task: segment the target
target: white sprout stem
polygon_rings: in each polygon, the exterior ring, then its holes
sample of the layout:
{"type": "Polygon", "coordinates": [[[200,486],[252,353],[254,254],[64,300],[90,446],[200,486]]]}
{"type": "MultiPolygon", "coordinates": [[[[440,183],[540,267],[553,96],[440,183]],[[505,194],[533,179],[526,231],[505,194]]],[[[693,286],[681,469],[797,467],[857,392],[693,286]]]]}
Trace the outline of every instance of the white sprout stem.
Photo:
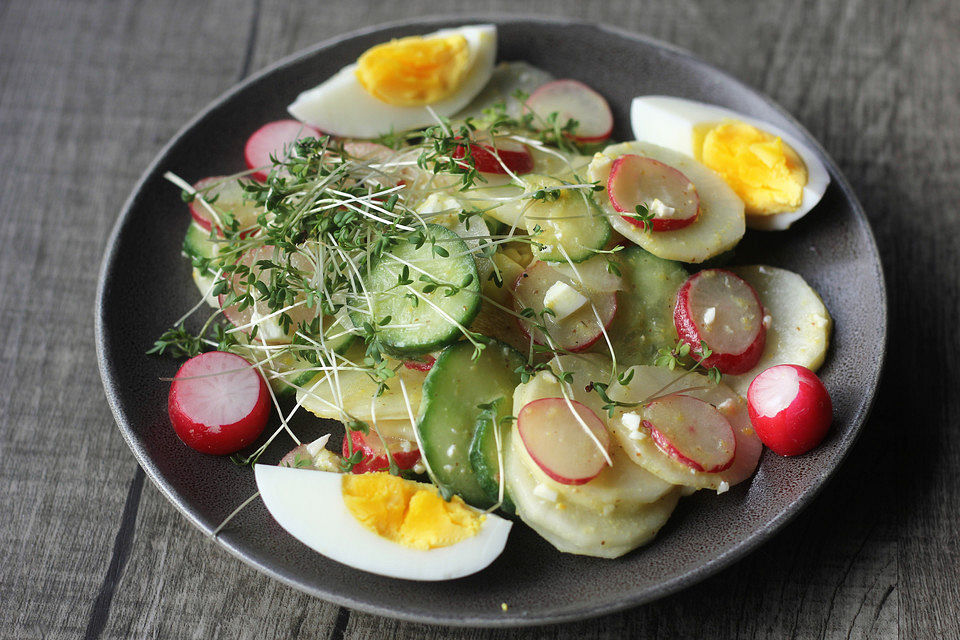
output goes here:
{"type": "Polygon", "coordinates": [[[206,199],[194,187],[172,172],[168,171],[164,173],[164,178],[181,188],[184,191],[192,195],[196,199],[197,197],[204,207],[212,216],[218,227],[222,228],[225,226],[218,213],[206,199]]]}
{"type": "Polygon", "coordinates": [[[202,294],[200,301],[198,302],[174,323],[174,327],[181,325],[184,322],[205,304],[207,300],[207,298],[217,286],[217,280],[220,276],[222,270],[218,270],[213,278],[213,282],[202,294]]]}
{"type": "Polygon", "coordinates": [[[243,502],[235,509],[210,533],[210,537],[216,538],[226,525],[247,506],[257,498],[260,496],[260,492],[257,491],[243,502]]]}

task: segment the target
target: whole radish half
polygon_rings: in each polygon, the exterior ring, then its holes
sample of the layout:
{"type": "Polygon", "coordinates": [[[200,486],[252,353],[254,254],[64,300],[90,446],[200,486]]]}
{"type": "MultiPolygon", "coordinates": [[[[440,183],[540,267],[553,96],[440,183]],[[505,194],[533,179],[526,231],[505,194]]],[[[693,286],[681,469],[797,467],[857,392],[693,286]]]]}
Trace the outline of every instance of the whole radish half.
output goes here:
{"type": "Polygon", "coordinates": [[[766,335],[763,307],[756,292],[746,281],[729,271],[722,269],[705,269],[688,278],[678,291],[673,321],[680,339],[690,345],[691,351],[707,368],[716,366],[724,374],[739,374],[750,370],[758,361],[763,352],[766,335]],[[713,352],[709,357],[702,358],[701,341],[713,352]]]}
{"type": "Polygon", "coordinates": [[[520,174],[530,173],[534,167],[534,158],[526,145],[508,138],[496,138],[493,143],[472,142],[468,150],[466,145],[457,146],[452,155],[456,159],[464,158],[469,153],[477,170],[483,173],[498,174],[504,175],[509,173],[520,174]]]}
{"type": "Polygon", "coordinates": [[[598,416],[584,404],[574,401],[567,402],[564,398],[544,398],[525,404],[517,416],[517,427],[522,442],[533,461],[552,479],[562,484],[575,485],[584,484],[598,475],[607,463],[604,454],[610,448],[610,436],[604,424],[598,416]]]}
{"type": "Polygon", "coordinates": [[[261,181],[265,181],[274,163],[271,156],[282,160],[289,147],[299,139],[320,137],[322,135],[317,129],[296,120],[279,120],[265,124],[250,136],[245,145],[244,156],[247,167],[256,171],[250,176],[261,181]]]}
{"type": "Polygon", "coordinates": [[[675,168],[651,158],[629,154],[618,157],[611,166],[607,187],[611,204],[616,211],[626,214],[621,217],[632,224],[642,227],[642,222],[635,215],[638,206],[645,206],[654,216],[650,222],[652,231],[656,232],[676,230],[688,226],[698,220],[700,209],[700,199],[696,188],[687,176],[675,168]]]}
{"type": "MultiPolygon", "coordinates": [[[[377,434],[371,429],[366,435],[360,431],[349,431],[349,442],[346,436],[343,441],[342,450],[343,458],[351,456],[350,447],[352,442],[353,452],[361,452],[361,460],[352,467],[352,472],[358,474],[389,469],[389,460],[383,442],[377,434]]],[[[387,447],[394,461],[401,470],[410,469],[420,460],[421,454],[417,447],[408,442],[385,436],[387,447]]]]}
{"type": "MultiPolygon", "coordinates": [[[[526,103],[527,108],[541,118],[546,119],[553,113],[557,114],[556,123],[562,127],[570,120],[576,120],[578,125],[572,137],[580,143],[594,143],[601,142],[609,137],[613,127],[613,116],[608,103],[604,97],[583,83],[572,79],[561,79],[544,84],[531,94],[526,103]]],[[[535,120],[533,125],[547,128],[547,124],[535,120]]]]}
{"type": "Polygon", "coordinates": [[[262,432],[266,425],[270,411],[270,396],[263,378],[245,359],[231,353],[215,351],[201,354],[190,359],[179,369],[171,385],[168,401],[169,416],[175,432],[184,443],[200,452],[219,455],[231,454],[251,444],[262,432]]]}
{"type": "Polygon", "coordinates": [[[585,350],[598,341],[612,322],[617,310],[616,292],[611,290],[601,291],[592,289],[587,270],[579,273],[585,280],[582,284],[544,261],[532,263],[517,279],[513,288],[514,304],[518,312],[531,308],[536,318],[518,320],[522,332],[528,337],[532,335],[535,342],[542,345],[547,344],[574,352],[585,350]],[[548,290],[559,281],[579,291],[588,301],[570,315],[563,317],[543,313],[546,307],[545,298],[548,290]],[[535,326],[542,317],[549,341],[540,328],[535,326]]]}
{"type": "Polygon", "coordinates": [[[750,385],[747,393],[748,411],[751,422],[761,441],[772,450],[782,456],[793,456],[808,452],[820,443],[828,431],[833,419],[832,401],[824,385],[812,371],[800,365],[784,364],[771,367],[758,374],[750,385]]]}
{"type": "Polygon", "coordinates": [[[256,225],[260,210],[253,202],[246,199],[243,189],[239,181],[225,176],[213,176],[202,179],[192,186],[199,194],[190,201],[189,208],[192,219],[208,232],[215,227],[219,230],[231,227],[224,213],[235,217],[239,230],[248,229],[256,225]]]}
{"type": "Polygon", "coordinates": [[[736,452],[736,439],[731,424],[713,405],[688,395],[674,394],[651,402],[644,411],[644,423],[657,447],[667,455],[697,471],[711,473],[723,471],[732,465],[736,452]]]}

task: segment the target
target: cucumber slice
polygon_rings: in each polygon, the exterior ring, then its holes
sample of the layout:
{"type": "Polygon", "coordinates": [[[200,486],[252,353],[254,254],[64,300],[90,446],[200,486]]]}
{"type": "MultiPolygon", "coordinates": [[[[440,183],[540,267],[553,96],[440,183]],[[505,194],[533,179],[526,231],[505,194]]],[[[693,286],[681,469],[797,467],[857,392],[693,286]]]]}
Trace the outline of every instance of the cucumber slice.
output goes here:
{"type": "Polygon", "coordinates": [[[479,311],[481,299],[479,275],[473,253],[456,233],[440,225],[427,224],[423,233],[427,239],[420,247],[407,241],[393,247],[392,252],[383,254],[366,275],[364,284],[367,295],[359,294],[354,302],[355,306],[369,310],[369,314],[351,311],[351,319],[357,327],[369,322],[377,327],[377,334],[385,350],[401,358],[426,354],[455,342],[461,335],[461,327],[468,327],[479,311]],[[407,272],[412,284],[397,287],[405,264],[413,265],[407,272]],[[420,278],[429,278],[435,283],[460,287],[454,295],[448,295],[449,290],[420,278]],[[415,296],[415,302],[405,295],[415,296]]]}
{"type": "Polygon", "coordinates": [[[561,180],[548,176],[527,176],[528,187],[531,192],[545,191],[547,197],[532,200],[525,210],[524,219],[528,232],[534,234],[537,226],[543,231],[535,236],[535,241],[547,247],[534,249],[536,256],[545,261],[558,262],[581,262],[595,255],[595,250],[603,248],[611,237],[611,227],[605,214],[589,194],[581,190],[570,189],[550,190],[567,184],[561,180]]]}
{"type": "MultiPolygon", "coordinates": [[[[638,247],[632,246],[616,254],[622,277],[624,289],[618,297],[618,310],[608,331],[620,371],[637,364],[651,365],[659,349],[673,347],[678,339],[673,319],[677,291],[689,275],[679,263],[659,258],[638,247]]],[[[607,352],[607,345],[601,341],[592,349],[598,352],[607,352]]]]}
{"type": "MultiPolygon", "coordinates": [[[[489,499],[495,503],[499,498],[506,438],[510,425],[501,423],[501,419],[506,416],[509,409],[503,397],[492,403],[492,411],[483,412],[476,424],[473,440],[470,447],[469,460],[481,487],[489,499]]],[[[515,513],[515,506],[505,486],[501,508],[508,513],[515,513]]]]}
{"type": "Polygon", "coordinates": [[[440,355],[423,383],[423,397],[417,426],[422,453],[435,479],[441,486],[458,494],[471,505],[482,508],[492,506],[493,502],[484,490],[470,462],[470,449],[481,410],[478,406],[503,398],[504,407],[512,407],[512,394],[520,380],[516,369],[526,363],[524,356],[508,345],[491,339],[478,358],[474,359],[474,346],[468,342],[460,342],[445,349],[440,355]]]}
{"type": "Polygon", "coordinates": [[[204,229],[195,222],[191,222],[187,230],[182,247],[182,251],[184,255],[192,260],[194,259],[205,258],[209,259],[214,257],[218,251],[217,243],[210,239],[210,232],[204,229]]]}

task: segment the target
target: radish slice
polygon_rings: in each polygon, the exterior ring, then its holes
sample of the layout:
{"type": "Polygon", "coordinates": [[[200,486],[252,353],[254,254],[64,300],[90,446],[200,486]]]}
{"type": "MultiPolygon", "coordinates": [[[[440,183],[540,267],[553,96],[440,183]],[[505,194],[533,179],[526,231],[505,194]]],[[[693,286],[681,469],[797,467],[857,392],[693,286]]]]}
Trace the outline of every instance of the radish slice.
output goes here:
{"type": "Polygon", "coordinates": [[[739,374],[749,370],[756,364],[763,352],[767,328],[763,323],[764,311],[756,292],[748,283],[730,271],[719,269],[706,269],[688,278],[678,292],[674,316],[674,321],[679,337],[691,347],[691,352],[700,358],[702,340],[713,353],[701,361],[704,367],[717,367],[722,373],[739,374]]]}
{"type": "MultiPolygon", "coordinates": [[[[219,295],[219,304],[225,316],[236,327],[241,327],[243,332],[250,335],[254,323],[258,328],[256,338],[269,343],[289,342],[290,336],[301,322],[309,322],[321,312],[318,306],[309,307],[299,298],[294,306],[284,312],[292,319],[289,331],[284,331],[280,322],[280,314],[270,310],[266,301],[259,300],[260,292],[253,286],[247,287],[240,283],[247,277],[243,276],[234,276],[232,291],[238,294],[249,293],[254,299],[254,303],[241,309],[239,304],[225,306],[230,294],[230,290],[219,295]]],[[[261,269],[255,264],[261,260],[271,260],[275,259],[273,246],[262,245],[243,253],[239,262],[249,267],[257,274],[260,281],[269,284],[271,271],[261,269]]],[[[304,273],[308,273],[313,269],[308,260],[299,254],[294,254],[291,260],[293,266],[304,273]]]]}
{"type": "Polygon", "coordinates": [[[584,404],[572,400],[569,405],[564,398],[544,398],[526,404],[519,413],[517,419],[518,432],[527,451],[536,464],[552,479],[562,484],[573,485],[584,484],[598,475],[607,463],[603,452],[609,450],[610,438],[605,426],[598,416],[584,404]],[[585,431],[584,424],[590,429],[592,436],[585,431]],[[570,408],[570,404],[580,419],[576,418],[570,408]]]}
{"type": "Polygon", "coordinates": [[[736,441],[734,461],[727,469],[717,473],[700,472],[663,452],[643,426],[643,412],[628,408],[618,411],[609,422],[610,428],[634,461],[667,482],[695,488],[709,488],[721,492],[749,478],[756,469],[763,447],[749,419],[746,402],[723,383],[715,384],[701,374],[653,366],[634,366],[626,374],[631,377],[628,385],[614,384],[609,387],[610,399],[622,402],[637,402],[667,392],[679,393],[696,398],[716,407],[732,427],[736,441]]]}
{"type": "Polygon", "coordinates": [[[773,451],[783,456],[793,456],[808,452],[823,440],[832,422],[832,401],[824,385],[813,372],[802,366],[786,364],[768,368],[757,376],[750,385],[747,395],[750,420],[762,442],[773,451]]]}
{"type": "Polygon", "coordinates": [[[516,310],[531,309],[536,313],[536,318],[519,320],[520,327],[524,334],[539,344],[549,344],[542,331],[536,327],[546,306],[544,300],[547,293],[557,282],[562,282],[587,297],[588,302],[572,313],[562,318],[548,314],[543,315],[543,324],[554,346],[574,352],[585,350],[599,340],[616,315],[617,300],[615,291],[594,291],[575,279],[568,277],[545,262],[535,262],[519,276],[514,286],[514,302],[516,310]]]}
{"type": "Polygon", "coordinates": [[[209,231],[215,227],[219,230],[230,226],[224,213],[231,215],[236,219],[239,229],[247,229],[256,225],[260,209],[255,203],[245,198],[245,193],[238,180],[222,176],[213,176],[201,180],[192,186],[199,194],[189,204],[191,216],[204,230],[209,231]],[[200,195],[208,202],[202,202],[200,195]]]}
{"type": "Polygon", "coordinates": [[[356,474],[385,470],[389,469],[389,462],[383,442],[385,441],[390,453],[398,467],[403,470],[410,469],[420,460],[421,455],[419,449],[409,441],[385,436],[383,440],[371,429],[367,434],[357,431],[349,431],[350,439],[344,438],[342,448],[342,457],[347,458],[351,455],[350,446],[352,441],[353,452],[360,451],[362,455],[361,460],[352,467],[352,472],[356,474]]]}
{"type": "MultiPolygon", "coordinates": [[[[527,146],[519,142],[506,138],[496,138],[491,145],[480,141],[470,143],[469,153],[473,160],[475,168],[481,173],[498,174],[505,175],[509,173],[520,174],[530,173],[534,167],[534,158],[527,146]]],[[[454,151],[452,155],[454,159],[460,159],[465,157],[467,153],[466,145],[459,145],[454,151]]]]}
{"type": "Polygon", "coordinates": [[[652,232],[667,231],[683,228],[695,222],[699,215],[700,201],[696,188],[687,176],[675,168],[651,158],[630,154],[618,157],[612,164],[607,185],[610,201],[615,211],[628,214],[621,217],[635,226],[643,226],[641,221],[634,216],[638,206],[645,206],[654,216],[651,222],[652,232]]]}
{"type": "Polygon", "coordinates": [[[583,83],[570,79],[561,79],[544,84],[531,94],[526,103],[527,108],[545,120],[553,113],[557,113],[557,122],[562,128],[570,119],[578,122],[574,139],[582,143],[592,143],[601,142],[609,137],[613,127],[613,116],[608,103],[604,97],[583,83]]]}
{"type": "Polygon", "coordinates": [[[268,123],[264,125],[250,136],[245,145],[244,152],[245,161],[248,168],[257,170],[250,176],[261,181],[266,180],[274,164],[273,158],[282,159],[286,156],[291,145],[300,139],[321,137],[322,133],[315,128],[295,120],[281,120],[268,123]]]}
{"type": "Polygon", "coordinates": [[[264,431],[270,412],[270,399],[266,384],[261,376],[245,359],[231,353],[215,351],[201,354],[190,359],[178,371],[171,385],[168,401],[168,413],[175,432],[185,444],[200,452],[221,455],[234,453],[253,442],[264,431]]]}
{"type": "Polygon", "coordinates": [[[733,464],[736,447],[736,440],[730,423],[715,407],[701,400],[683,394],[674,394],[652,402],[645,408],[643,424],[650,430],[651,437],[661,451],[697,471],[715,473],[725,470],[733,464]]]}

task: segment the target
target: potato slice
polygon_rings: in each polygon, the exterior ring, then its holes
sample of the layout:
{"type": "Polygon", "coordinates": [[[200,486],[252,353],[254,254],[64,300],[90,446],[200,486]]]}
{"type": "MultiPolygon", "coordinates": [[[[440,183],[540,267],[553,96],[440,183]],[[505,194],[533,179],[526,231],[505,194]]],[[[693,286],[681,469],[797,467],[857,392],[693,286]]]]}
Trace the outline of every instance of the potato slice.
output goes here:
{"type": "Polygon", "coordinates": [[[768,266],[744,266],[730,269],[755,288],[766,314],[770,316],[770,324],[767,330],[765,348],[758,363],[750,370],[742,374],[724,376],[724,382],[744,397],[750,384],[759,373],[772,366],[780,364],[794,364],[803,366],[815,371],[823,364],[829,344],[832,327],[831,316],[817,293],[797,274],[787,270],[768,266]]]}
{"type": "Polygon", "coordinates": [[[625,220],[613,207],[605,190],[595,196],[608,216],[611,226],[622,235],[659,258],[690,263],[699,263],[733,248],[745,233],[744,203],[719,175],[688,156],[650,143],[638,142],[627,142],[610,146],[594,156],[587,173],[589,181],[599,181],[601,186],[606,186],[613,161],[622,155],[631,154],[653,158],[683,172],[696,187],[700,200],[700,218],[689,226],[672,231],[648,232],[625,220]]]}
{"type": "MultiPolygon", "coordinates": [[[[554,481],[541,469],[525,450],[520,440],[520,459],[537,482],[545,487],[543,491],[555,493],[563,502],[601,511],[620,506],[630,509],[654,502],[665,496],[674,487],[635,464],[621,446],[615,443],[610,450],[613,466],[606,466],[597,477],[582,485],[568,485],[554,481]]],[[[585,386],[591,381],[606,381],[609,375],[609,362],[597,355],[588,354],[584,356],[566,355],[554,359],[551,363],[554,371],[559,371],[557,364],[561,363],[564,370],[573,373],[573,384],[564,384],[571,399],[588,405],[606,425],[608,415],[601,409],[602,401],[597,394],[585,392],[585,386]]],[[[524,405],[539,399],[562,397],[561,382],[549,372],[541,371],[526,383],[519,385],[514,394],[514,415],[518,415],[524,405]]]]}
{"type": "Polygon", "coordinates": [[[608,423],[624,448],[635,462],[667,482],[700,489],[705,488],[722,490],[749,478],[756,468],[762,449],[762,444],[751,426],[745,401],[725,384],[715,384],[702,375],[667,368],[641,365],[632,368],[633,376],[628,385],[612,384],[608,391],[611,399],[623,402],[640,402],[652,396],[680,392],[714,405],[730,422],[736,441],[736,450],[733,464],[723,471],[716,473],[700,472],[672,458],[659,449],[651,437],[642,431],[638,431],[630,427],[642,418],[642,408],[620,408],[608,423]]]}
{"type": "Polygon", "coordinates": [[[514,426],[508,437],[505,448],[505,476],[508,489],[516,505],[520,518],[561,552],[611,558],[618,557],[650,541],[669,518],[680,496],[679,488],[672,488],[656,501],[639,507],[629,508],[624,504],[589,508],[559,498],[555,501],[538,489],[540,485],[523,462],[519,448],[522,444],[514,426]]]}
{"type": "MultiPolygon", "coordinates": [[[[409,414],[399,383],[395,378],[388,381],[389,388],[376,398],[377,384],[363,371],[345,369],[338,372],[336,378],[329,372],[323,372],[297,392],[297,399],[303,407],[318,417],[345,421],[352,418],[371,423],[375,412],[378,426],[384,421],[404,421],[409,423],[409,414]]],[[[413,415],[417,416],[422,396],[422,386],[427,373],[400,366],[396,375],[403,378],[413,415]]]]}

